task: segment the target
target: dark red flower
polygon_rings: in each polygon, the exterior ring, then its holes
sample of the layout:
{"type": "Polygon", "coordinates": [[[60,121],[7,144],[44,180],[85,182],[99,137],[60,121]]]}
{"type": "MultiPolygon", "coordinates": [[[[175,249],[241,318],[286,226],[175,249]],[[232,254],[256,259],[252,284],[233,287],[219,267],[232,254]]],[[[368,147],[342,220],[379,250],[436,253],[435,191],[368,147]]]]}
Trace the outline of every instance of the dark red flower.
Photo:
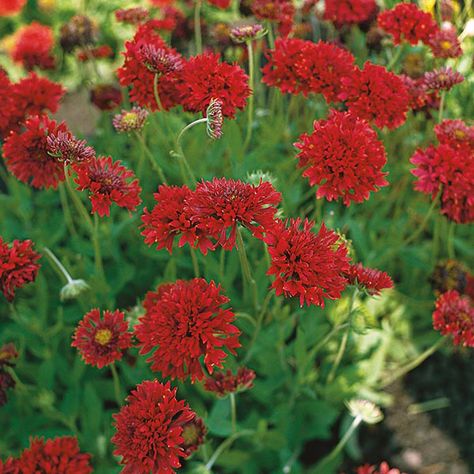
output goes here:
{"type": "Polygon", "coordinates": [[[26,284],[34,281],[40,266],[37,262],[41,256],[37,252],[33,250],[33,242],[29,240],[20,241],[15,239],[9,246],[0,236],[0,289],[8,301],[13,301],[15,294],[15,289],[20,288],[26,284]]]}
{"type": "Polygon", "coordinates": [[[52,51],[54,44],[53,32],[51,28],[35,21],[30,24],[22,27],[17,32],[15,37],[16,41],[11,53],[13,60],[23,65],[27,70],[31,70],[35,67],[42,69],[51,69],[55,67],[55,60],[52,55],[52,51]]]}
{"type": "Polygon", "coordinates": [[[462,55],[462,50],[455,28],[447,28],[445,29],[439,29],[430,37],[428,42],[434,56],[438,58],[455,58],[462,55]]]}
{"type": "Polygon", "coordinates": [[[11,457],[8,457],[3,463],[1,459],[0,460],[0,474],[21,474],[20,469],[19,460],[11,457]]]}
{"type": "Polygon", "coordinates": [[[183,425],[183,429],[182,436],[184,441],[182,444],[186,457],[190,456],[194,452],[203,444],[205,437],[207,433],[207,429],[202,419],[198,417],[196,417],[183,425]]]}
{"type": "Polygon", "coordinates": [[[265,28],[260,24],[244,24],[233,27],[230,32],[230,38],[236,43],[245,43],[249,41],[254,41],[263,37],[266,33],[265,28]]]}
{"type": "Polygon", "coordinates": [[[276,207],[281,200],[281,195],[274,189],[272,184],[268,182],[261,182],[258,186],[231,179],[221,178],[215,178],[211,181],[203,181],[198,184],[195,191],[187,199],[187,204],[189,208],[192,222],[206,235],[211,236],[216,240],[216,244],[228,250],[235,247],[237,226],[239,224],[251,231],[254,236],[261,239],[263,235],[273,224],[276,207]]]}
{"type": "Polygon", "coordinates": [[[112,57],[114,53],[112,48],[108,45],[102,45],[97,47],[83,50],[77,53],[77,59],[81,62],[85,62],[89,61],[93,59],[99,59],[112,57]]]}
{"type": "MultiPolygon", "coordinates": [[[[7,390],[15,387],[15,381],[10,373],[6,371],[0,367],[0,407],[4,406],[8,402],[7,395],[7,390]]],[[[2,474],[1,468],[0,470],[0,474],[2,474]]]]}
{"type": "Polygon", "coordinates": [[[60,39],[59,41],[62,48],[65,52],[72,52],[77,47],[89,47],[95,43],[99,35],[99,30],[97,25],[93,19],[83,14],[77,14],[70,18],[68,22],[62,25],[60,29],[60,39]]]}
{"type": "Polygon", "coordinates": [[[415,46],[420,40],[427,45],[432,35],[439,29],[432,15],[421,10],[414,3],[400,3],[393,8],[380,13],[378,17],[378,26],[393,36],[393,40],[396,45],[406,41],[415,46]]]}
{"type": "Polygon", "coordinates": [[[474,298],[474,277],[462,263],[453,259],[448,259],[437,263],[430,278],[430,281],[437,296],[450,290],[455,290],[462,294],[464,294],[474,298]]]}
{"type": "Polygon", "coordinates": [[[295,12],[295,8],[291,0],[274,0],[270,1],[266,0],[253,0],[251,3],[251,9],[256,18],[260,20],[266,20],[278,23],[277,24],[280,35],[287,36],[291,31],[293,24],[293,19],[295,12]]]}
{"type": "Polygon", "coordinates": [[[409,98],[409,108],[414,111],[426,111],[427,109],[439,107],[439,100],[437,92],[429,92],[423,78],[413,79],[406,75],[402,74],[399,76],[407,90],[409,98]]]}
{"type": "Polygon", "coordinates": [[[370,122],[374,122],[379,128],[386,127],[391,129],[396,128],[404,123],[409,102],[409,96],[402,80],[396,75],[388,71],[384,67],[366,62],[362,70],[356,69],[351,76],[343,78],[343,92],[339,95],[340,99],[345,100],[350,112],[370,122]]]}
{"type": "Polygon", "coordinates": [[[70,436],[65,436],[52,439],[35,438],[30,440],[30,447],[24,450],[19,459],[20,474],[35,474],[39,473],[58,474],[87,474],[92,473],[92,468],[90,464],[91,455],[80,452],[77,438],[70,436]]]}
{"type": "Polygon", "coordinates": [[[209,3],[220,9],[225,9],[229,8],[230,5],[232,0],[207,0],[208,2],[209,3]]]}
{"type": "Polygon", "coordinates": [[[365,22],[375,15],[377,8],[375,0],[325,0],[325,6],[324,19],[333,22],[338,27],[345,25],[356,24],[365,22]]]}
{"type": "Polygon", "coordinates": [[[394,285],[392,280],[388,274],[379,270],[365,267],[360,263],[356,264],[351,264],[348,271],[345,272],[345,275],[348,280],[349,284],[358,286],[364,291],[366,291],[371,296],[380,294],[381,290],[386,289],[393,288],[394,285]]]}
{"type": "Polygon", "coordinates": [[[214,247],[212,243],[204,232],[192,221],[193,213],[187,205],[188,200],[193,192],[185,185],[179,187],[175,186],[161,185],[158,190],[158,192],[154,194],[154,198],[157,203],[150,212],[146,207],[142,216],[143,226],[142,234],[145,238],[145,244],[150,245],[157,244],[157,250],[165,248],[171,253],[174,240],[179,237],[178,245],[181,247],[187,243],[192,246],[198,245],[203,254],[207,254],[207,250],[214,247]]]}
{"type": "Polygon", "coordinates": [[[158,47],[150,43],[142,43],[138,50],[138,58],[148,70],[160,76],[171,74],[182,69],[183,64],[183,60],[180,54],[167,47],[158,47]]]}
{"type": "Polygon", "coordinates": [[[356,474],[406,474],[401,472],[399,469],[394,468],[390,468],[390,467],[386,462],[382,462],[378,468],[375,466],[371,466],[367,464],[363,466],[358,467],[356,470],[356,474]]]}
{"type": "MultiPolygon", "coordinates": [[[[6,404],[7,400],[6,391],[11,388],[14,388],[15,384],[15,381],[10,373],[6,369],[6,367],[14,367],[13,359],[17,358],[18,354],[15,347],[12,343],[10,343],[0,347],[0,407],[6,404]]],[[[1,271],[2,264],[0,255],[0,283],[1,281],[1,271]]],[[[2,474],[2,466],[0,462],[0,474],[2,474]]],[[[1,238],[0,240],[0,246],[1,244],[1,238]]]]}
{"type": "Polygon", "coordinates": [[[0,99],[2,106],[0,109],[0,139],[4,139],[15,125],[14,115],[18,112],[17,111],[12,95],[13,86],[8,77],[5,71],[0,69],[0,99]]]}
{"type": "Polygon", "coordinates": [[[453,148],[457,148],[466,146],[470,148],[474,151],[474,126],[468,126],[461,120],[457,119],[455,120],[444,120],[439,124],[435,125],[434,130],[438,140],[442,144],[450,145],[453,148]]]}
{"type": "Polygon", "coordinates": [[[10,16],[14,15],[22,10],[25,5],[27,0],[1,0],[0,3],[0,16],[10,16]]]}
{"type": "Polygon", "coordinates": [[[127,405],[121,408],[120,412],[114,415],[116,432],[112,439],[115,448],[114,455],[121,456],[123,465],[122,474],[152,473],[156,474],[173,474],[174,470],[180,467],[180,458],[187,456],[184,448],[183,427],[196,416],[185,401],[177,401],[176,396],[176,388],[172,389],[169,382],[164,385],[156,380],[143,382],[136,387],[127,398],[127,405]]]}
{"type": "Polygon", "coordinates": [[[97,212],[101,217],[110,215],[110,206],[114,202],[120,207],[126,208],[130,211],[134,211],[141,201],[140,196],[141,189],[138,181],[133,172],[122,166],[120,161],[113,161],[111,157],[104,157],[102,156],[83,163],[74,164],[74,169],[77,174],[75,181],[80,191],[89,190],[92,207],[92,213],[97,212]]]}
{"type": "Polygon", "coordinates": [[[0,347],[0,367],[7,366],[12,366],[15,364],[11,361],[17,358],[18,357],[18,353],[14,344],[12,343],[8,343],[0,347]]]}
{"type": "Polygon", "coordinates": [[[75,163],[86,162],[95,158],[95,151],[92,147],[88,146],[86,140],[79,140],[68,131],[64,132],[59,130],[57,133],[51,133],[47,138],[47,149],[49,154],[66,164],[75,163]]]}
{"type": "Polygon", "coordinates": [[[123,9],[119,9],[115,11],[115,16],[117,21],[130,24],[136,25],[141,23],[145,21],[149,18],[149,11],[145,8],[137,6],[139,7],[135,7],[123,9]]]}
{"type": "Polygon", "coordinates": [[[222,367],[222,363],[227,356],[225,349],[233,354],[240,345],[238,341],[239,331],[233,324],[235,314],[229,309],[224,309],[223,305],[228,303],[229,299],[221,293],[221,287],[213,282],[208,283],[203,279],[197,278],[189,281],[179,280],[174,283],[159,286],[156,292],[148,292],[144,300],[145,315],[140,318],[134,330],[141,348],[140,353],[145,354],[154,351],[148,360],[152,365],[152,370],[161,372],[163,377],[177,378],[183,380],[190,376],[192,381],[201,380],[204,376],[201,359],[210,374],[216,367],[222,367]]]}
{"type": "Polygon", "coordinates": [[[113,312],[105,310],[102,317],[99,309],[92,309],[83,318],[79,323],[73,335],[73,341],[71,346],[77,348],[86,364],[93,365],[100,369],[122,359],[123,352],[132,346],[132,335],[128,330],[129,328],[123,312],[116,310],[113,312]]]}
{"type": "Polygon", "coordinates": [[[48,135],[68,131],[64,123],[59,124],[55,121],[46,116],[34,116],[27,119],[22,132],[12,131],[5,141],[3,148],[4,159],[8,169],[17,179],[34,187],[39,188],[56,188],[59,183],[65,179],[64,172],[64,167],[62,162],[48,153],[48,148],[47,139],[48,135]]]}
{"type": "Polygon", "coordinates": [[[452,335],[454,344],[463,346],[474,347],[474,307],[471,299],[467,296],[462,296],[455,290],[450,290],[439,297],[436,301],[435,310],[433,313],[433,327],[443,335],[452,335]]]}
{"type": "Polygon", "coordinates": [[[118,107],[122,102],[122,94],[121,90],[117,87],[113,85],[105,84],[101,84],[93,87],[90,92],[90,100],[95,106],[101,110],[106,111],[112,110],[118,107]]]}
{"type": "Polygon", "coordinates": [[[248,390],[253,387],[253,382],[256,376],[254,371],[245,367],[240,367],[235,375],[234,375],[230,369],[224,372],[217,372],[205,379],[204,386],[205,390],[212,392],[222,397],[227,395],[230,393],[235,393],[248,390]]]}
{"type": "Polygon", "coordinates": [[[299,160],[299,167],[306,168],[302,175],[308,178],[311,186],[319,186],[316,195],[317,199],[324,197],[330,201],[342,197],[344,203],[347,207],[352,201],[361,202],[369,198],[370,193],[389,183],[385,179],[386,173],[381,171],[386,162],[386,155],[383,145],[378,139],[374,130],[363,120],[353,116],[348,112],[332,111],[328,120],[314,121],[314,130],[311,135],[303,134],[299,137],[300,141],[294,144],[300,151],[297,156],[299,160]]]}
{"type": "Polygon", "coordinates": [[[324,299],[338,299],[348,283],[343,275],[349,268],[349,260],[346,247],[343,243],[339,243],[339,236],[323,224],[317,234],[311,231],[314,224],[306,219],[303,223],[300,219],[289,219],[286,224],[281,221],[276,222],[274,227],[265,238],[271,258],[271,266],[267,273],[276,277],[272,285],[278,295],[282,294],[286,297],[299,297],[300,304],[324,306],[324,299]]]}
{"type": "Polygon", "coordinates": [[[423,79],[427,89],[435,91],[445,90],[449,90],[456,85],[464,81],[464,76],[458,72],[448,67],[441,67],[441,68],[428,72],[424,73],[423,79]]]}
{"type": "Polygon", "coordinates": [[[219,61],[219,54],[213,53],[207,53],[192,57],[185,63],[180,73],[181,81],[178,86],[180,101],[186,111],[205,113],[212,99],[219,98],[222,103],[222,112],[225,117],[234,118],[236,110],[245,108],[247,97],[251,94],[251,90],[248,86],[248,77],[239,66],[219,61]]]}

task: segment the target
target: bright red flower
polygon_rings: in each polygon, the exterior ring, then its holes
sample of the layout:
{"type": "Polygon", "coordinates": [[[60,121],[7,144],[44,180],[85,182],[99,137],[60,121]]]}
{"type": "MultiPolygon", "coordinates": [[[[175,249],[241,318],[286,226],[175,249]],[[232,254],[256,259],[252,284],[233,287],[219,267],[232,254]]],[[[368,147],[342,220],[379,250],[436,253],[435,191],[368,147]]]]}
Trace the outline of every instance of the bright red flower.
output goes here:
{"type": "Polygon", "coordinates": [[[22,132],[18,132],[12,131],[6,140],[3,147],[4,158],[8,169],[17,179],[34,187],[39,188],[56,188],[59,183],[65,179],[64,172],[64,167],[62,162],[48,153],[47,139],[48,135],[68,131],[64,123],[58,124],[46,116],[34,116],[27,119],[22,132]]]}
{"type": "Polygon", "coordinates": [[[376,14],[377,8],[375,0],[325,0],[325,6],[324,19],[333,22],[338,27],[346,25],[362,23],[368,20],[376,14]]]}
{"type": "Polygon", "coordinates": [[[253,0],[251,3],[251,9],[256,18],[260,20],[266,20],[276,22],[278,25],[278,30],[281,36],[287,36],[291,31],[293,24],[293,19],[295,12],[295,8],[291,0],[274,0],[270,1],[266,0],[253,0]]]}
{"type": "Polygon", "coordinates": [[[105,310],[101,319],[100,309],[92,309],[83,318],[79,323],[73,335],[73,341],[71,346],[77,348],[86,364],[93,365],[100,369],[122,359],[123,351],[132,346],[132,335],[128,330],[129,328],[123,312],[116,310],[113,312],[105,310]]]}
{"type": "Polygon", "coordinates": [[[381,462],[379,469],[375,466],[371,466],[367,464],[363,466],[358,467],[355,474],[406,474],[401,472],[399,469],[394,468],[390,468],[390,466],[385,462],[381,462]]]}
{"type": "Polygon", "coordinates": [[[22,10],[25,5],[27,0],[0,0],[0,16],[10,16],[14,15],[22,10]]]}
{"type": "Polygon", "coordinates": [[[332,111],[328,120],[321,120],[313,122],[314,130],[311,135],[303,134],[299,137],[300,141],[294,144],[300,151],[297,156],[299,160],[299,167],[305,168],[303,175],[308,178],[311,186],[319,186],[316,195],[317,199],[324,197],[330,201],[342,197],[343,201],[346,206],[350,205],[351,201],[360,202],[369,198],[370,193],[389,183],[385,179],[386,173],[381,171],[386,162],[386,155],[382,142],[379,141],[375,132],[364,120],[355,117],[348,112],[332,111]]]}
{"type": "Polygon", "coordinates": [[[174,470],[180,467],[180,457],[187,457],[184,448],[183,427],[196,416],[185,401],[177,401],[176,396],[176,388],[172,389],[169,382],[164,385],[156,380],[143,382],[136,387],[127,398],[127,405],[121,408],[120,412],[114,415],[116,432],[112,439],[115,448],[114,455],[121,456],[123,465],[122,474],[135,474],[152,472],[156,474],[173,474],[174,470]]]}
{"type": "Polygon", "coordinates": [[[438,58],[455,58],[462,55],[462,48],[457,36],[456,30],[453,27],[448,29],[438,29],[429,39],[429,45],[434,56],[438,58]]]}
{"type": "Polygon", "coordinates": [[[149,11],[145,8],[137,6],[139,7],[134,7],[123,9],[119,9],[115,11],[115,16],[117,21],[130,24],[136,25],[141,23],[145,21],[149,18],[149,11]]]}
{"type": "Polygon", "coordinates": [[[176,58],[176,67],[164,74],[159,75],[157,85],[158,95],[164,110],[168,110],[179,103],[179,96],[176,88],[178,81],[177,71],[181,69],[183,59],[179,55],[175,49],[169,47],[150,25],[146,24],[140,27],[132,40],[125,43],[126,50],[124,54],[125,60],[123,65],[119,68],[117,72],[121,86],[131,87],[130,94],[130,101],[138,103],[141,107],[146,107],[154,111],[158,110],[158,106],[154,92],[154,88],[155,72],[151,71],[143,61],[143,47],[164,51],[176,58]]]}
{"type": "Polygon", "coordinates": [[[281,221],[277,221],[273,229],[265,238],[271,258],[271,266],[267,274],[276,276],[272,286],[278,295],[282,294],[286,297],[299,297],[300,304],[324,306],[324,299],[338,299],[348,283],[342,274],[349,270],[349,260],[346,246],[339,242],[339,236],[323,224],[317,234],[310,231],[314,224],[306,219],[303,223],[300,219],[289,219],[286,224],[281,221]]]}
{"type": "Polygon", "coordinates": [[[439,29],[432,15],[421,10],[414,3],[400,3],[393,8],[380,13],[378,17],[378,26],[393,36],[393,40],[396,45],[406,41],[415,46],[420,41],[428,45],[431,36],[439,29]]]}
{"type": "Polygon", "coordinates": [[[234,118],[237,110],[245,108],[247,97],[252,93],[248,85],[248,77],[239,65],[233,65],[220,61],[218,53],[208,53],[192,57],[184,65],[180,74],[181,78],[178,89],[183,107],[188,111],[205,113],[212,99],[219,98],[222,103],[222,114],[226,117],[234,118]]]}
{"type": "Polygon", "coordinates": [[[207,0],[208,2],[209,3],[220,9],[225,9],[229,8],[230,5],[232,0],[207,0]]]}
{"type": "Polygon", "coordinates": [[[393,288],[394,285],[392,280],[388,274],[379,270],[365,267],[360,263],[356,264],[351,264],[345,275],[348,280],[349,284],[359,286],[362,290],[367,292],[370,295],[379,295],[382,289],[386,289],[393,288]]]}
{"type": "Polygon", "coordinates": [[[142,234],[145,238],[145,244],[150,245],[157,244],[157,250],[165,248],[171,253],[174,240],[179,237],[178,247],[182,247],[187,243],[193,247],[197,245],[203,254],[206,254],[208,249],[212,249],[214,246],[207,236],[192,220],[193,214],[187,205],[188,200],[193,193],[185,184],[181,187],[164,185],[160,185],[158,192],[154,194],[154,198],[157,203],[150,212],[146,207],[142,216],[143,226],[142,234]]]}
{"type": "Polygon", "coordinates": [[[114,202],[120,207],[126,208],[130,211],[134,211],[141,201],[140,196],[141,189],[138,181],[132,171],[121,165],[120,161],[113,161],[111,157],[102,157],[104,156],[82,163],[74,164],[74,169],[77,174],[75,181],[80,191],[89,190],[92,207],[92,213],[97,212],[100,217],[109,216],[110,212],[110,206],[114,202]]]}
{"type": "Polygon", "coordinates": [[[474,221],[474,152],[467,146],[461,146],[454,148],[449,145],[442,144],[436,147],[431,146],[424,150],[417,150],[410,161],[417,167],[411,173],[418,178],[414,188],[426,194],[431,194],[432,200],[442,188],[441,201],[441,212],[450,219],[458,223],[468,223],[474,221]]]}
{"type": "Polygon", "coordinates": [[[258,186],[231,179],[221,178],[215,178],[211,181],[203,181],[198,184],[195,191],[187,199],[187,205],[190,211],[192,222],[206,235],[211,236],[217,240],[215,244],[229,250],[235,246],[237,225],[242,225],[252,232],[254,236],[261,239],[263,235],[273,224],[277,206],[281,200],[281,195],[274,189],[272,184],[268,182],[261,182],[258,186]]]}
{"type": "Polygon", "coordinates": [[[219,396],[223,397],[231,393],[235,393],[245,391],[252,388],[254,379],[255,379],[256,375],[254,371],[245,367],[240,367],[235,375],[234,375],[230,369],[224,372],[216,372],[211,376],[206,378],[204,385],[205,390],[215,393],[219,396]]]}
{"type": "Polygon", "coordinates": [[[462,296],[455,290],[450,290],[439,297],[436,301],[435,310],[433,313],[433,327],[443,335],[452,335],[454,344],[463,346],[474,347],[474,308],[472,300],[467,296],[462,296]]]}
{"type": "Polygon", "coordinates": [[[102,45],[97,47],[86,50],[79,51],[77,54],[77,59],[81,62],[86,62],[92,59],[99,59],[112,57],[114,53],[112,48],[108,45],[102,45]]]}
{"type": "Polygon", "coordinates": [[[431,71],[424,73],[423,79],[427,89],[435,91],[445,90],[449,90],[456,85],[462,83],[464,80],[464,76],[458,72],[448,67],[441,67],[441,68],[431,71]]]}
{"type": "Polygon", "coordinates": [[[203,444],[205,437],[207,433],[207,429],[202,419],[197,417],[194,418],[194,419],[188,422],[183,425],[183,429],[182,436],[184,441],[182,445],[185,452],[186,457],[190,456],[194,452],[203,444]]]}
{"type": "Polygon", "coordinates": [[[16,41],[11,54],[14,61],[23,65],[27,70],[31,70],[35,67],[42,69],[51,69],[55,67],[55,60],[51,53],[54,46],[54,38],[52,28],[33,21],[31,24],[21,27],[16,34],[16,41]]]}
{"type": "Polygon", "coordinates": [[[227,356],[225,349],[233,354],[240,345],[238,341],[239,329],[233,325],[234,313],[229,309],[224,309],[223,305],[228,303],[229,299],[221,293],[221,287],[213,282],[208,283],[203,279],[197,278],[189,281],[179,280],[174,283],[159,286],[156,292],[148,292],[144,300],[145,315],[140,318],[134,330],[141,348],[140,353],[145,354],[154,351],[148,360],[151,364],[152,370],[161,372],[163,377],[184,380],[189,376],[193,382],[202,379],[204,375],[200,359],[211,374],[215,367],[222,367],[222,363],[227,356]]]}
{"type": "Polygon", "coordinates": [[[339,95],[340,99],[345,100],[350,112],[370,122],[374,122],[379,128],[386,127],[391,129],[396,128],[404,123],[409,102],[409,96],[402,80],[396,75],[388,71],[384,67],[366,62],[362,70],[356,69],[351,76],[343,78],[343,92],[339,95]]]}
{"type": "Polygon", "coordinates": [[[2,106],[0,109],[0,138],[3,139],[7,136],[11,129],[14,128],[14,120],[12,117],[16,114],[17,110],[12,95],[13,86],[8,77],[5,71],[0,69],[0,99],[2,106]]]}
{"type": "Polygon", "coordinates": [[[118,107],[122,102],[122,94],[121,90],[117,87],[113,85],[107,84],[101,84],[93,87],[90,92],[90,98],[91,102],[98,108],[103,111],[109,111],[114,109],[118,107]]]}
{"type": "Polygon", "coordinates": [[[20,470],[19,461],[20,460],[9,457],[3,462],[0,458],[0,474],[20,474],[20,470]]]}
{"type": "Polygon", "coordinates": [[[450,145],[453,148],[457,148],[465,146],[469,147],[474,153],[474,126],[468,126],[461,120],[457,119],[455,120],[444,120],[439,124],[435,125],[434,130],[438,140],[442,144],[450,145]]]}

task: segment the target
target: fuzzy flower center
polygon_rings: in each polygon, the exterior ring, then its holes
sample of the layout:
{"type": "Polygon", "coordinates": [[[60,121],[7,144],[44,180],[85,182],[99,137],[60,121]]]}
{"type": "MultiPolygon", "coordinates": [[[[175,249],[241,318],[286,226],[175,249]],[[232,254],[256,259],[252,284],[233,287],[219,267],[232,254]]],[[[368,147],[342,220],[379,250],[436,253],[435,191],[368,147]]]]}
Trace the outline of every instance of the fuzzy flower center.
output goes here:
{"type": "Polygon", "coordinates": [[[199,441],[199,429],[194,423],[190,423],[183,428],[182,436],[184,440],[184,444],[187,446],[193,445],[199,441]]]}
{"type": "Polygon", "coordinates": [[[450,41],[446,40],[440,42],[440,45],[442,49],[447,51],[447,50],[451,49],[453,45],[452,44],[450,41]]]}
{"type": "Polygon", "coordinates": [[[95,341],[99,344],[103,346],[107,345],[111,340],[112,338],[112,332],[108,329],[99,329],[96,334],[95,337],[95,341]]]}

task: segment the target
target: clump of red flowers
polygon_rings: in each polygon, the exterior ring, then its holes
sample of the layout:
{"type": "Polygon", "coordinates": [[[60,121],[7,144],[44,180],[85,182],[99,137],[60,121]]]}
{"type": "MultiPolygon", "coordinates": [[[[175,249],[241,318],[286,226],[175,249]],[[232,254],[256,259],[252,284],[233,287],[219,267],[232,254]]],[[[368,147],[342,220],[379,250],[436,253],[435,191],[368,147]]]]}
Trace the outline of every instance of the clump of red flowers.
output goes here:
{"type": "Polygon", "coordinates": [[[349,284],[358,286],[361,290],[365,291],[372,296],[380,294],[383,289],[393,288],[393,282],[390,276],[385,272],[375,269],[365,267],[360,263],[356,264],[351,264],[345,274],[349,284]]]}
{"type": "MultiPolygon", "coordinates": [[[[6,391],[11,388],[14,388],[15,385],[15,381],[10,373],[5,369],[8,367],[12,367],[16,364],[12,361],[18,357],[18,353],[15,347],[12,343],[8,343],[1,347],[0,348],[0,408],[7,403],[6,391]]],[[[1,277],[1,265],[0,267],[0,279],[1,277]]],[[[0,474],[2,472],[0,468],[0,474]]]]}
{"type": "Polygon", "coordinates": [[[233,354],[240,345],[238,341],[239,331],[233,324],[235,314],[229,309],[223,308],[230,301],[222,292],[221,287],[213,282],[208,283],[203,279],[197,278],[189,281],[179,280],[172,284],[164,284],[158,287],[156,291],[147,293],[144,303],[145,315],[139,319],[139,323],[135,327],[135,332],[141,348],[140,353],[145,354],[153,352],[149,359],[152,370],[161,372],[163,376],[183,380],[190,376],[192,381],[201,380],[204,376],[201,361],[211,374],[215,367],[222,367],[222,363],[227,355],[225,350],[233,354]]]}
{"type": "Polygon", "coordinates": [[[19,473],[63,473],[86,474],[92,473],[92,468],[90,464],[91,455],[85,453],[81,453],[78,444],[77,438],[68,436],[51,439],[36,438],[30,440],[30,447],[23,451],[18,461],[19,473]]]}
{"type": "Polygon", "coordinates": [[[395,468],[390,468],[387,462],[382,462],[379,467],[372,465],[367,465],[361,466],[356,469],[356,474],[404,474],[399,469],[395,468]]]}
{"type": "Polygon", "coordinates": [[[22,10],[25,5],[27,0],[4,0],[0,1],[0,16],[10,16],[14,15],[22,10]]]}
{"type": "Polygon", "coordinates": [[[79,323],[73,335],[72,347],[76,347],[79,351],[86,364],[93,365],[100,369],[121,359],[125,350],[131,347],[132,343],[132,335],[128,330],[128,325],[123,312],[116,310],[112,312],[105,309],[102,317],[99,309],[93,309],[87,313],[79,323]]]}
{"type": "Polygon", "coordinates": [[[433,313],[433,327],[443,335],[452,335],[454,344],[463,346],[474,347],[474,308],[473,303],[469,296],[462,296],[455,290],[450,290],[443,294],[436,300],[435,309],[433,313]]]}
{"type": "Polygon", "coordinates": [[[15,239],[10,245],[0,237],[0,289],[8,301],[13,301],[15,294],[15,290],[24,286],[24,285],[34,281],[40,267],[38,263],[40,256],[33,248],[33,242],[29,240],[20,241],[15,239]]]}
{"type": "Polygon", "coordinates": [[[390,129],[397,128],[405,122],[409,101],[409,95],[403,82],[398,76],[381,66],[366,62],[362,70],[356,69],[351,76],[342,79],[343,83],[343,91],[338,97],[345,101],[350,112],[357,116],[375,124],[380,128],[385,127],[390,129]]]}
{"type": "Polygon", "coordinates": [[[196,417],[185,401],[177,401],[176,396],[176,388],[172,389],[169,383],[163,384],[156,380],[143,382],[136,387],[127,398],[127,405],[121,408],[120,412],[114,415],[116,432],[112,439],[115,448],[114,455],[122,456],[123,474],[132,474],[153,472],[159,474],[169,474],[181,466],[180,459],[188,455],[184,446],[183,427],[196,417]]]}
{"type": "Polygon", "coordinates": [[[376,14],[377,8],[375,0],[325,0],[325,6],[324,19],[333,22],[338,27],[345,25],[357,24],[362,23],[368,20],[376,14]]]}
{"type": "Polygon", "coordinates": [[[226,117],[234,118],[237,110],[245,107],[247,98],[252,92],[248,85],[248,77],[240,66],[221,62],[219,54],[213,53],[207,53],[190,58],[184,65],[180,73],[180,81],[177,87],[180,97],[180,102],[186,111],[204,113],[213,98],[219,98],[222,103],[222,114],[226,117]]]}
{"type": "Polygon", "coordinates": [[[275,0],[271,1],[265,0],[255,0],[251,2],[251,9],[256,18],[260,20],[265,20],[277,23],[280,35],[287,36],[291,31],[293,24],[293,19],[295,12],[295,8],[291,0],[275,0]]]}
{"type": "Polygon", "coordinates": [[[130,211],[134,211],[141,201],[140,196],[141,189],[138,181],[133,172],[122,165],[120,161],[113,161],[111,157],[100,156],[95,159],[73,165],[77,176],[75,179],[79,191],[88,190],[90,199],[92,206],[92,213],[96,213],[101,217],[110,215],[110,208],[113,203],[130,211]]]}
{"type": "Polygon", "coordinates": [[[281,221],[276,221],[274,226],[265,239],[271,259],[271,266],[267,273],[276,276],[272,286],[276,291],[277,297],[282,294],[286,297],[298,297],[301,304],[324,306],[324,299],[338,299],[348,283],[343,275],[349,268],[349,260],[346,246],[339,241],[339,237],[334,231],[327,229],[323,223],[317,234],[312,232],[313,223],[307,220],[302,222],[301,219],[290,219],[285,223],[281,221]]]}
{"type": "Polygon", "coordinates": [[[330,201],[342,197],[344,203],[347,207],[351,202],[361,202],[369,198],[370,192],[375,191],[389,183],[385,179],[386,173],[381,171],[386,162],[386,155],[383,145],[378,139],[374,130],[369,126],[367,122],[354,116],[348,112],[332,111],[328,120],[314,121],[314,130],[311,135],[301,134],[300,141],[294,144],[300,151],[297,156],[299,160],[299,167],[304,168],[303,176],[308,178],[311,186],[319,186],[316,195],[317,199],[324,197],[330,201]]]}
{"type": "Polygon", "coordinates": [[[420,41],[428,45],[431,36],[439,29],[432,15],[421,10],[414,3],[399,3],[392,9],[380,13],[378,17],[378,26],[394,37],[393,38],[394,44],[399,44],[405,41],[415,46],[420,41]]]}
{"type": "Polygon", "coordinates": [[[252,388],[254,379],[255,379],[256,375],[254,371],[245,367],[240,367],[235,375],[230,369],[224,372],[216,372],[211,376],[206,378],[204,385],[205,390],[215,393],[219,396],[223,397],[231,393],[241,392],[252,388]]]}
{"type": "Polygon", "coordinates": [[[55,67],[55,60],[52,54],[54,43],[53,30],[49,27],[36,22],[32,22],[31,24],[20,28],[16,34],[16,41],[11,53],[13,60],[23,65],[27,70],[31,70],[35,67],[42,69],[51,69],[55,67]]]}

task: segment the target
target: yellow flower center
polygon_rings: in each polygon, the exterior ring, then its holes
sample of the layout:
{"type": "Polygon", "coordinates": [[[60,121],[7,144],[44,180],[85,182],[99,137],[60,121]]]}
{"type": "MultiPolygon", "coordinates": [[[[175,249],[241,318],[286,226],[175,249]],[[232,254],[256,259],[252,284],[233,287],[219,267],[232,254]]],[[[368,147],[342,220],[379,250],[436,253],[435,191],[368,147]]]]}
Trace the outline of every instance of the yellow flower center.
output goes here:
{"type": "Polygon", "coordinates": [[[96,334],[95,336],[95,340],[98,344],[102,345],[105,345],[109,343],[112,337],[112,332],[108,329],[99,329],[96,334]]]}
{"type": "Polygon", "coordinates": [[[450,41],[444,40],[445,41],[441,41],[440,44],[441,48],[445,50],[449,50],[452,46],[452,43],[450,41]]]}
{"type": "Polygon", "coordinates": [[[134,126],[137,120],[137,114],[133,112],[129,112],[125,114],[124,114],[122,118],[123,123],[130,126],[134,126]]]}
{"type": "Polygon", "coordinates": [[[466,136],[466,135],[465,131],[461,130],[455,130],[454,133],[455,136],[460,139],[464,139],[466,136]]]}

